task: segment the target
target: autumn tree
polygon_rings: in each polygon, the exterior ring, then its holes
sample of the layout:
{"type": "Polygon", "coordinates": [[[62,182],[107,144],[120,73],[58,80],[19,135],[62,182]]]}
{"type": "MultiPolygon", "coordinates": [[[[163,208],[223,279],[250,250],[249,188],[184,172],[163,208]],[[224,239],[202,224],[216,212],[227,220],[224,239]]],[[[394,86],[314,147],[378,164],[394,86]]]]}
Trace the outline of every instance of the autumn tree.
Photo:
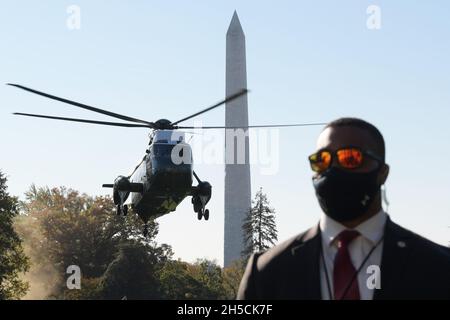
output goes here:
{"type": "Polygon", "coordinates": [[[26,199],[22,204],[22,213],[17,225],[17,229],[23,237],[32,261],[31,277],[42,283],[47,283],[46,294],[52,293],[54,297],[64,297],[66,270],[69,265],[76,265],[80,267],[83,279],[93,279],[101,277],[115,257],[118,250],[118,246],[125,241],[132,239],[147,247],[153,246],[158,227],[154,221],[150,221],[149,234],[148,238],[142,237],[142,223],[136,214],[131,213],[126,217],[116,216],[113,202],[110,197],[92,197],[64,187],[50,189],[46,188],[38,188],[33,185],[26,194],[26,199]]]}
{"type": "Polygon", "coordinates": [[[26,274],[30,280],[32,290],[26,298],[85,299],[180,299],[234,299],[243,273],[243,262],[239,265],[233,265],[223,270],[215,261],[200,259],[193,263],[189,263],[173,259],[173,253],[170,245],[156,244],[155,237],[158,232],[158,226],[154,221],[150,222],[149,237],[142,237],[142,221],[131,211],[127,217],[116,216],[113,201],[108,197],[92,197],[64,187],[50,189],[31,186],[21,206],[21,213],[16,222],[16,229],[24,238],[25,252],[30,256],[32,263],[31,271],[26,274]],[[78,265],[81,270],[81,289],[69,290],[66,286],[66,268],[71,265],[78,265]],[[37,296],[34,291],[40,291],[37,296]]]}
{"type": "Polygon", "coordinates": [[[7,191],[7,179],[4,174],[0,171],[0,300],[11,299],[18,299],[26,293],[29,284],[20,279],[20,274],[27,271],[29,267],[29,262],[23,251],[21,239],[14,229],[14,220],[18,213],[18,202],[16,198],[9,195],[7,191]]]}
{"type": "Polygon", "coordinates": [[[167,262],[160,271],[159,276],[161,288],[161,297],[164,299],[180,299],[184,300],[199,299],[220,299],[224,297],[224,293],[221,272],[221,268],[215,262],[204,259],[201,259],[192,264],[179,260],[172,260],[167,262]]]}
{"type": "Polygon", "coordinates": [[[187,269],[188,273],[202,285],[204,290],[202,294],[201,299],[222,299],[224,295],[222,273],[222,268],[214,261],[206,259],[197,259],[195,263],[188,265],[187,269]]]}
{"type": "Polygon", "coordinates": [[[245,269],[246,263],[245,259],[234,260],[228,267],[225,267],[222,271],[222,276],[224,295],[224,299],[232,300],[236,299],[238,292],[239,286],[243,276],[245,269]]]}
{"type": "Polygon", "coordinates": [[[200,282],[190,275],[188,271],[189,263],[178,260],[172,260],[164,264],[160,271],[159,276],[161,297],[164,299],[174,300],[199,299],[203,296],[203,287],[200,282]]]}
{"type": "Polygon", "coordinates": [[[264,251],[273,246],[276,242],[278,240],[275,219],[275,210],[269,206],[269,203],[266,195],[262,192],[262,188],[260,188],[252,202],[253,206],[248,210],[243,224],[244,244],[244,248],[242,255],[246,260],[253,252],[260,251],[264,251]]]}

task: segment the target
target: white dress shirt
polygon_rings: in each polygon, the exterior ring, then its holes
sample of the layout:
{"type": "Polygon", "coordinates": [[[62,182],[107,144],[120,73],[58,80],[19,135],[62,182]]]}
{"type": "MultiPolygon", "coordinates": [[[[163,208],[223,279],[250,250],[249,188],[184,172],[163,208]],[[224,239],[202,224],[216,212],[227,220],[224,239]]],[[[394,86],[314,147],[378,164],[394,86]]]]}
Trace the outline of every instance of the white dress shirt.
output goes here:
{"type": "MultiPolygon", "coordinates": [[[[351,260],[356,271],[358,269],[374,246],[381,240],[384,234],[384,228],[387,218],[387,214],[382,210],[353,229],[357,231],[361,234],[351,242],[348,247],[351,260]]],[[[330,290],[333,295],[333,279],[334,259],[338,249],[335,239],[342,231],[350,229],[324,214],[323,214],[320,220],[320,227],[322,239],[322,249],[329,280],[330,290]]],[[[372,289],[367,286],[367,281],[369,277],[373,276],[373,271],[367,268],[372,265],[374,265],[380,268],[383,245],[382,240],[372,253],[358,274],[358,281],[360,296],[361,300],[371,300],[376,289],[372,289]]],[[[322,299],[326,300],[330,300],[326,274],[322,258],[320,258],[320,271],[321,291],[322,299]]]]}

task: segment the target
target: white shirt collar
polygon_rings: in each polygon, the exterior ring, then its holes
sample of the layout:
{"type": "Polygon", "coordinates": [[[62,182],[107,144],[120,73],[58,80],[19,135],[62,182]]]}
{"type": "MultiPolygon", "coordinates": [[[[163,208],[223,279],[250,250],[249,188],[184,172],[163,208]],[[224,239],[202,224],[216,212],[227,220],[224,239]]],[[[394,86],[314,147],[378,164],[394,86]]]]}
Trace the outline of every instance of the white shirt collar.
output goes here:
{"type": "MultiPolygon", "coordinates": [[[[375,245],[382,237],[384,232],[384,228],[387,218],[387,214],[381,209],[378,213],[373,216],[360,224],[353,229],[357,231],[365,238],[371,241],[375,245]]],[[[319,225],[322,234],[322,238],[327,245],[331,245],[338,234],[343,231],[349,229],[335,220],[323,213],[321,217],[319,225]]]]}

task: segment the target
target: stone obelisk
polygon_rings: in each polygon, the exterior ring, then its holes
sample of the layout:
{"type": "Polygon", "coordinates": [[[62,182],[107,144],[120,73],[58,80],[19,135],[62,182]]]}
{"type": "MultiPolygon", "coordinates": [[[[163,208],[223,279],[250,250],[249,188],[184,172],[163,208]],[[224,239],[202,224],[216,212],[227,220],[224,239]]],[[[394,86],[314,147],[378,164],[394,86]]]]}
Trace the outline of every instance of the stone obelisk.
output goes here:
{"type": "MultiPolygon", "coordinates": [[[[225,195],[224,204],[225,208],[224,239],[224,266],[227,267],[235,260],[239,259],[244,248],[242,226],[244,217],[251,204],[251,189],[249,155],[249,139],[247,134],[243,137],[242,132],[248,132],[248,106],[247,95],[245,95],[226,104],[226,119],[225,123],[227,127],[235,127],[243,129],[232,130],[231,134],[236,133],[237,138],[231,137],[234,139],[233,148],[230,147],[230,129],[227,129],[225,137],[225,195]],[[229,156],[232,151],[231,162],[229,156]],[[244,139],[239,143],[238,139],[244,139]],[[240,137],[237,131],[241,132],[240,137]]],[[[245,36],[236,11],[235,11],[226,35],[226,96],[233,94],[244,88],[247,88],[246,63],[245,36]]]]}

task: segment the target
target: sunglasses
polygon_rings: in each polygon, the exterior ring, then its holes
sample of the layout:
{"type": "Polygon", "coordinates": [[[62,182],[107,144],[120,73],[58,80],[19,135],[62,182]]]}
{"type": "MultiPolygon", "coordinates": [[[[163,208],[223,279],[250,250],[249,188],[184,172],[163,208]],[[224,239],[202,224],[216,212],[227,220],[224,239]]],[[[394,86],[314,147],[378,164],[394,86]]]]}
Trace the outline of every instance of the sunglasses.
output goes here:
{"type": "Polygon", "coordinates": [[[333,158],[336,157],[338,165],[343,168],[353,170],[361,167],[364,163],[366,157],[372,158],[380,163],[380,164],[385,162],[378,156],[371,152],[367,150],[363,150],[357,147],[344,147],[333,152],[327,149],[322,149],[308,157],[311,167],[312,171],[319,173],[323,172],[329,168],[333,162],[333,158]]]}

